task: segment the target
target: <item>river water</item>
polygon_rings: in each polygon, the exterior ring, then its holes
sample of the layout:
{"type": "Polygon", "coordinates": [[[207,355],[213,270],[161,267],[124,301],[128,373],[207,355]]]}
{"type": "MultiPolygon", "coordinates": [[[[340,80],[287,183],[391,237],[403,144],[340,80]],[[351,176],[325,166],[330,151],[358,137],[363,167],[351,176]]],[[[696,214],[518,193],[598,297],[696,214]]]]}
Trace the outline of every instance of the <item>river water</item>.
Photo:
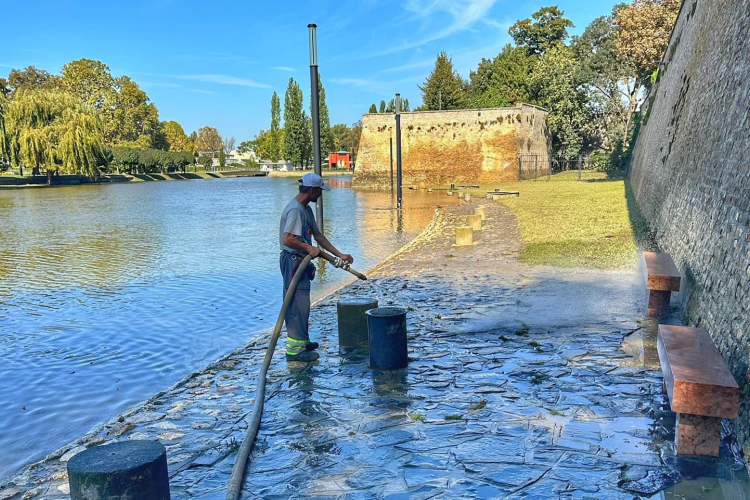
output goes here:
{"type": "MultiPolygon", "coordinates": [[[[238,347],[275,323],[281,301],[281,280],[278,270],[278,218],[285,204],[298,192],[296,180],[285,178],[240,178],[232,179],[0,190],[0,382],[0,407],[0,480],[23,465],[40,459],[98,425],[238,347]]],[[[453,201],[444,195],[406,191],[402,216],[392,209],[392,194],[352,191],[348,178],[329,179],[333,189],[324,195],[326,235],[339,249],[355,256],[355,268],[364,272],[412,239],[431,220],[435,206],[453,201]]],[[[313,298],[320,297],[346,283],[352,276],[329,266],[320,270],[313,286],[313,298]]]]}

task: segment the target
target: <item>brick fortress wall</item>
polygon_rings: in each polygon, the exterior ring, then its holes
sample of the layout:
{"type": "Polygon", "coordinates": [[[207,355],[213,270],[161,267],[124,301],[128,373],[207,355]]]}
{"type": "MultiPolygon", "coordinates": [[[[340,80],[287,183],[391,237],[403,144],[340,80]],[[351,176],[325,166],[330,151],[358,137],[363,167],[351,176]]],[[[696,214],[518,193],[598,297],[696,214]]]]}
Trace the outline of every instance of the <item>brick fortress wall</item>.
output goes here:
{"type": "Polygon", "coordinates": [[[686,322],[692,326],[698,324],[708,330],[740,386],[740,417],[735,426],[746,455],[750,452],[750,202],[750,13],[750,0],[685,0],[660,69],[660,77],[642,111],[643,124],[636,142],[630,177],[636,200],[662,248],[671,254],[684,276],[682,296],[686,307],[686,322]]]}
{"type": "MultiPolygon", "coordinates": [[[[401,113],[403,186],[425,187],[450,183],[489,183],[519,179],[519,154],[548,155],[550,139],[545,119],[547,114],[543,108],[522,104],[515,107],[472,110],[434,111],[401,113]]],[[[362,133],[353,182],[354,187],[383,189],[390,186],[390,157],[389,140],[393,137],[394,173],[396,168],[395,114],[363,114],[362,133]]]]}

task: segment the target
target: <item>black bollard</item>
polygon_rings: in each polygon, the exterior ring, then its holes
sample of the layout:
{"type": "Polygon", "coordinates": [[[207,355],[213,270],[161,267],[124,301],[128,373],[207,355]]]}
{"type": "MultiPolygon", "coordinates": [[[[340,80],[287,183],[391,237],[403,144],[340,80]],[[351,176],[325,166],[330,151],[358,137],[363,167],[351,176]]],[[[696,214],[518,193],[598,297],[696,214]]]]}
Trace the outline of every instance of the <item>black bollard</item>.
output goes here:
{"type": "Polygon", "coordinates": [[[399,307],[379,307],[366,312],[367,317],[370,357],[370,367],[377,370],[394,370],[404,368],[408,365],[406,315],[407,310],[399,307]]]}
{"type": "Polygon", "coordinates": [[[342,349],[348,349],[360,347],[366,347],[368,344],[368,328],[366,312],[367,311],[378,307],[378,300],[371,298],[354,298],[342,300],[337,303],[338,328],[339,346],[342,349]]]}
{"type": "Polygon", "coordinates": [[[170,500],[169,481],[165,446],[157,441],[131,440],[90,448],[71,458],[67,466],[69,478],[71,500],[170,500]]]}

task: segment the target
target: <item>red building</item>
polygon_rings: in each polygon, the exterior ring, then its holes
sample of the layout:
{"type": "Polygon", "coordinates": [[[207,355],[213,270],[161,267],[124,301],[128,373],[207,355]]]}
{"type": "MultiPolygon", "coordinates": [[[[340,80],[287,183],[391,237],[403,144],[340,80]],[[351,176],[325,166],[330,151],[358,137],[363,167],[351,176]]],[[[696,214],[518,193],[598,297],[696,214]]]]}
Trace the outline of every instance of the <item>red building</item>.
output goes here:
{"type": "Polygon", "coordinates": [[[329,154],[329,168],[346,169],[351,169],[351,157],[349,152],[343,151],[333,152],[329,154]]]}

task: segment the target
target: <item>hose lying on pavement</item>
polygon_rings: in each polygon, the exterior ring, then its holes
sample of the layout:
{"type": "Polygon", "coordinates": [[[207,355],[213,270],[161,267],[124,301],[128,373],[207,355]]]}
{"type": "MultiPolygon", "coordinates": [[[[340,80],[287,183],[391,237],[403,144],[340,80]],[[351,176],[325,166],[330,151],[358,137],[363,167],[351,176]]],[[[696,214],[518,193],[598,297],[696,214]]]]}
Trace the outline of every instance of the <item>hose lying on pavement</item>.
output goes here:
{"type": "MultiPolygon", "coordinates": [[[[245,471],[249,454],[258,432],[265,397],[266,377],[284,320],[287,309],[294,295],[298,282],[305,272],[296,272],[290,284],[275,325],[261,369],[258,375],[255,399],[252,413],[245,436],[238,453],[229,482],[226,500],[238,500],[241,493],[245,471]]],[[[297,269],[305,270],[312,259],[311,255],[306,255],[297,269]]],[[[333,256],[321,250],[320,257],[331,262],[335,261],[333,256]]],[[[346,267],[347,271],[363,280],[368,279],[364,275],[346,267]]]]}

